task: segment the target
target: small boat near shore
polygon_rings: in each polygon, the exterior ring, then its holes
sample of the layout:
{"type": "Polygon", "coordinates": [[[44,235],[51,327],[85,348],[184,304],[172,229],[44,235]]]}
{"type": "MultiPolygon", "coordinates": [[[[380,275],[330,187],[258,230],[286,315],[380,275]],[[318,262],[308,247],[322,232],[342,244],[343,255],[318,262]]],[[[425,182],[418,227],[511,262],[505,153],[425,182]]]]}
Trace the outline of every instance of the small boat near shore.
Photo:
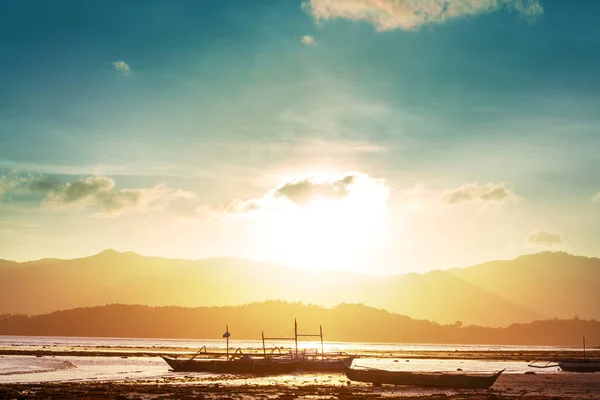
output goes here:
{"type": "Polygon", "coordinates": [[[344,353],[330,353],[311,355],[304,353],[302,356],[299,368],[301,370],[311,372],[339,372],[343,371],[343,363],[347,362],[347,363],[351,364],[355,357],[344,353]]]}
{"type": "Polygon", "coordinates": [[[224,373],[242,373],[267,375],[292,373],[298,369],[300,364],[300,360],[290,358],[286,359],[280,358],[256,358],[249,355],[244,355],[238,358],[222,359],[179,359],[165,356],[161,356],[166,363],[176,372],[201,372],[224,373]]]}
{"type": "Polygon", "coordinates": [[[372,368],[361,368],[357,367],[353,368],[351,364],[343,363],[344,372],[348,378],[352,381],[371,383],[376,386],[384,384],[436,388],[477,389],[487,389],[493,385],[504,370],[502,370],[491,375],[439,372],[426,373],[418,372],[396,371],[387,370],[372,368]]]}
{"type": "Polygon", "coordinates": [[[600,372],[600,360],[588,359],[562,359],[557,361],[558,366],[564,371],[569,372],[600,372]]]}
{"type": "Polygon", "coordinates": [[[569,372],[600,372],[600,359],[591,359],[586,357],[586,350],[585,337],[583,337],[583,358],[560,358],[549,361],[544,365],[536,365],[537,361],[529,364],[529,367],[538,368],[546,368],[559,367],[562,371],[569,372]]]}
{"type": "Polygon", "coordinates": [[[263,375],[280,374],[290,373],[295,371],[300,367],[301,360],[293,357],[291,354],[271,354],[262,356],[246,354],[242,353],[241,349],[237,349],[233,354],[229,354],[229,341],[230,333],[227,325],[226,330],[222,337],[226,339],[226,353],[208,353],[205,345],[190,358],[182,359],[161,355],[161,357],[171,368],[175,372],[199,372],[222,373],[239,373],[263,375]]]}

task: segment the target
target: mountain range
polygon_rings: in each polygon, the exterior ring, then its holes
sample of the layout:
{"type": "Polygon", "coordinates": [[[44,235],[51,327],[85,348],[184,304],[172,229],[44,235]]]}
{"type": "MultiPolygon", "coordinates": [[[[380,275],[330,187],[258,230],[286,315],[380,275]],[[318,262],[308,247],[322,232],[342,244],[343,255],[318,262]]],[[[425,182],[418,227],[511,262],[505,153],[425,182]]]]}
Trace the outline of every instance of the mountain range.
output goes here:
{"type": "MultiPolygon", "coordinates": [[[[67,310],[29,317],[24,315],[0,315],[0,334],[36,336],[117,337],[150,338],[209,339],[220,339],[227,324],[233,339],[260,339],[262,330],[266,337],[293,337],[293,324],[296,317],[302,332],[315,334],[319,332],[319,325],[323,326],[325,339],[331,341],[410,343],[526,345],[561,346],[580,348],[583,334],[589,347],[596,347],[600,342],[600,321],[574,319],[538,321],[499,328],[460,325],[456,324],[443,325],[425,320],[418,320],[359,304],[341,304],[331,308],[278,301],[268,301],[235,306],[186,308],[182,307],[156,307],[114,304],[102,306],[67,310]]],[[[267,346],[291,346],[293,342],[284,343],[268,339],[267,346]]]]}
{"type": "Polygon", "coordinates": [[[600,279],[600,259],[575,256],[561,252],[546,252],[522,256],[512,260],[490,262],[462,269],[439,270],[418,274],[375,276],[336,271],[305,271],[275,264],[228,258],[212,258],[192,261],[143,256],[135,253],[108,250],[89,257],[69,260],[47,259],[22,263],[0,260],[0,314],[40,314],[60,310],[117,303],[156,306],[176,306],[191,307],[237,305],[273,299],[310,303],[328,307],[341,303],[361,303],[418,319],[424,319],[443,324],[461,323],[495,327],[541,319],[564,318],[600,319],[600,297],[597,292],[600,279]]]}

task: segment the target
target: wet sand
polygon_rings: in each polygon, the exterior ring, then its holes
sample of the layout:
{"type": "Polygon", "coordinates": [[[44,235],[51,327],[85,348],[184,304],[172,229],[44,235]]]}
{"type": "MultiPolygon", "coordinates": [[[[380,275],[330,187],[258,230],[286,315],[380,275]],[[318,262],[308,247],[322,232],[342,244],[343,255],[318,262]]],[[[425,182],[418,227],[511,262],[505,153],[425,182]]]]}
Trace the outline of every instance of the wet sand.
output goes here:
{"type": "MultiPolygon", "coordinates": [[[[343,373],[295,373],[290,375],[259,377],[236,375],[213,376],[199,373],[170,373],[159,378],[122,381],[99,381],[19,384],[12,383],[0,384],[0,399],[113,399],[117,400],[194,399],[299,399],[311,400],[332,399],[465,399],[505,400],[509,399],[552,400],[580,399],[585,400],[600,400],[600,373],[546,373],[541,370],[532,373],[504,373],[490,390],[451,390],[388,386],[378,387],[349,381],[343,373]]],[[[498,351],[475,352],[471,351],[406,351],[408,352],[361,354],[368,356],[401,358],[462,359],[509,361],[525,361],[563,356],[579,356],[579,352],[528,351],[524,352],[498,351]]],[[[183,354],[182,349],[156,348],[147,349],[115,348],[30,348],[0,348],[0,355],[81,356],[108,355],[124,357],[153,356],[160,354],[183,354]]]]}
{"type": "Polygon", "coordinates": [[[230,379],[204,379],[199,374],[134,382],[74,383],[12,384],[0,385],[0,399],[113,399],[117,400],[134,399],[142,400],[161,399],[301,399],[309,400],[328,399],[457,399],[469,400],[474,399],[501,400],[525,398],[531,400],[600,399],[600,374],[566,374],[538,375],[510,374],[502,375],[490,390],[450,390],[387,386],[375,387],[365,384],[349,383],[343,374],[331,374],[319,379],[314,375],[280,377],[280,379],[255,378],[247,380],[237,376],[230,379]]]}

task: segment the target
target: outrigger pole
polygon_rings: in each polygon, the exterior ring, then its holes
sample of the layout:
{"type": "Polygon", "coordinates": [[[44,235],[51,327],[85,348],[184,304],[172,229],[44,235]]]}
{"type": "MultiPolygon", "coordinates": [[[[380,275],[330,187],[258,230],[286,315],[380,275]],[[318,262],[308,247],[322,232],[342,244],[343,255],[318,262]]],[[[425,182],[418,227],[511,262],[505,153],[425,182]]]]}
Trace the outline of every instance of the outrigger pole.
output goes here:
{"type": "Polygon", "coordinates": [[[262,333],[263,351],[266,356],[265,340],[294,340],[295,344],[295,355],[298,359],[298,337],[319,337],[321,342],[322,356],[324,356],[323,335],[322,330],[322,326],[320,326],[320,334],[298,334],[297,321],[295,318],[294,323],[294,338],[272,337],[264,337],[264,330],[262,333]]]}

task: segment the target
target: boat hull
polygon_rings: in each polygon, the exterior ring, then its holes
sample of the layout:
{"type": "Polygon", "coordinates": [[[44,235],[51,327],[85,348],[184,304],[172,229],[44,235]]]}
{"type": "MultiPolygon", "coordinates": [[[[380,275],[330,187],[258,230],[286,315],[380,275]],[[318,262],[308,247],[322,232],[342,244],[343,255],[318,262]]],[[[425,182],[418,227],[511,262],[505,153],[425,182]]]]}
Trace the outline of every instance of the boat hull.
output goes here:
{"type": "Polygon", "coordinates": [[[350,380],[355,381],[369,383],[376,385],[386,384],[438,388],[480,389],[487,389],[494,384],[503,371],[500,371],[492,375],[476,375],[456,374],[434,373],[417,373],[402,371],[393,371],[374,369],[368,369],[362,370],[350,368],[345,362],[343,366],[345,374],[350,380]]]}
{"type": "Polygon", "coordinates": [[[587,360],[561,360],[557,362],[561,370],[568,372],[600,372],[600,360],[587,360]]]}
{"type": "Polygon", "coordinates": [[[316,359],[303,359],[300,364],[299,369],[304,371],[317,372],[343,372],[343,364],[346,363],[351,364],[355,356],[350,356],[345,358],[316,359]]]}
{"type": "Polygon", "coordinates": [[[188,360],[190,359],[183,360],[162,356],[165,361],[171,368],[174,372],[200,372],[223,373],[237,373],[260,374],[282,374],[291,373],[297,370],[300,364],[300,360],[251,359],[247,360],[210,360],[202,359],[188,360]]]}

